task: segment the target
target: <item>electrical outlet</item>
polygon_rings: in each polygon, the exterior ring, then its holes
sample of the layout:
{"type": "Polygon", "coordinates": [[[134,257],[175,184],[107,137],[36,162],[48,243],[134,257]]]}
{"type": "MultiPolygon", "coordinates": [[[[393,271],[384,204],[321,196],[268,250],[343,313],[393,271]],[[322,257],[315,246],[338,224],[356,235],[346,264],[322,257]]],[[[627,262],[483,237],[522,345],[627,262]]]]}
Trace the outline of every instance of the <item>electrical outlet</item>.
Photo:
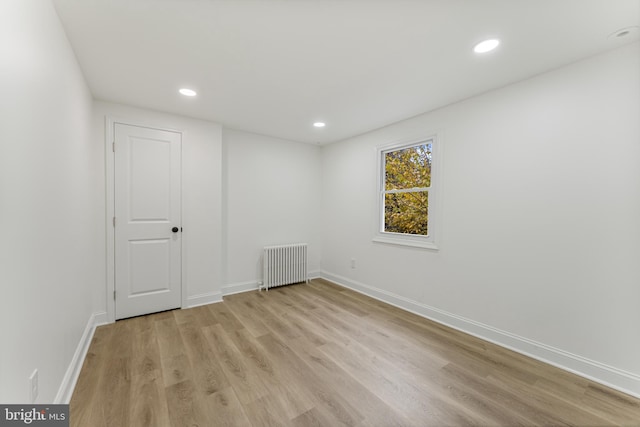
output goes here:
{"type": "Polygon", "coordinates": [[[353,257],[351,260],[351,268],[354,269],[356,268],[356,261],[353,257]]]}
{"type": "Polygon", "coordinates": [[[35,369],[29,378],[30,390],[30,395],[31,403],[35,403],[36,400],[38,395],[38,371],[39,370],[35,369]]]}

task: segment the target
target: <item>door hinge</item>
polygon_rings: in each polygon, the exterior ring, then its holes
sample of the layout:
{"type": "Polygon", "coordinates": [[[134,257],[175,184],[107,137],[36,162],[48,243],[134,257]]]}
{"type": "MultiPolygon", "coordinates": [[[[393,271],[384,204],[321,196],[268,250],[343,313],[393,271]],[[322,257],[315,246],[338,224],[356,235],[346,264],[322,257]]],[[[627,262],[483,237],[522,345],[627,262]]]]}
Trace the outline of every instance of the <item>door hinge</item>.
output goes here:
{"type": "Polygon", "coordinates": [[[113,295],[113,299],[116,300],[116,292],[114,289],[113,295]]]}
{"type": "Polygon", "coordinates": [[[115,142],[112,142],[112,151],[115,152],[115,142]]]}
{"type": "Polygon", "coordinates": [[[113,221],[113,227],[117,226],[116,225],[116,218],[114,215],[113,219],[112,223],[113,221]]]}

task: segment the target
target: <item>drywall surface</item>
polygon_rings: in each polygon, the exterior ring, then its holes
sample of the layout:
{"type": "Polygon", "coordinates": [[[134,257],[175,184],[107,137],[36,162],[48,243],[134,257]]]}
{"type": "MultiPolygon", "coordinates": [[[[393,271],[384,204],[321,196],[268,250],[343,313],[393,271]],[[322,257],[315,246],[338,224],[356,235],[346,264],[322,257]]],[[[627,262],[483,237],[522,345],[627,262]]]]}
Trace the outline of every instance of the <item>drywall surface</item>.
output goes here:
{"type": "Polygon", "coordinates": [[[0,250],[0,403],[30,403],[29,378],[35,368],[39,373],[39,403],[53,402],[92,313],[94,289],[104,284],[104,225],[102,218],[103,183],[101,179],[102,151],[92,144],[90,133],[92,99],[55,11],[50,1],[32,0],[0,2],[0,109],[0,220],[3,225],[0,250]]]}
{"type": "Polygon", "coordinates": [[[225,129],[223,133],[224,146],[225,214],[225,282],[231,292],[253,286],[262,278],[262,250],[263,246],[305,242],[309,244],[309,270],[318,272],[320,264],[320,213],[321,201],[320,150],[317,146],[277,139],[251,133],[225,129]]]}
{"type": "Polygon", "coordinates": [[[576,370],[594,367],[593,377],[612,375],[606,382],[629,381],[619,386],[640,395],[640,340],[636,339],[640,322],[640,221],[640,47],[636,43],[348,140],[322,148],[323,193],[322,268],[324,276],[412,309],[459,321],[459,326],[483,335],[496,332],[496,340],[534,354],[541,345],[557,356],[556,364],[576,363],[576,370]],[[376,226],[376,147],[387,143],[437,134],[441,145],[441,187],[439,235],[439,252],[371,242],[376,226]],[[350,258],[356,259],[356,269],[350,267],[350,258]]]}

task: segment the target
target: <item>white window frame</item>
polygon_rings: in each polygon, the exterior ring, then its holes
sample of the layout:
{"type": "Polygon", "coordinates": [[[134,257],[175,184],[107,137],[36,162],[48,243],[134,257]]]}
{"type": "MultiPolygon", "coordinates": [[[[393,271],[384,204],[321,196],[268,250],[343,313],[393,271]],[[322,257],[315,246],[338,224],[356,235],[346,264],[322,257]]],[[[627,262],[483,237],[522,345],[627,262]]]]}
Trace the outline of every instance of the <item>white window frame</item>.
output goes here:
{"type": "Polygon", "coordinates": [[[440,138],[435,134],[430,136],[395,142],[377,147],[377,190],[376,195],[377,199],[376,228],[373,238],[373,242],[435,250],[439,250],[436,238],[438,234],[440,201],[438,188],[440,181],[439,177],[440,163],[439,153],[440,149],[440,138]],[[385,169],[384,165],[385,153],[400,150],[427,143],[431,145],[432,160],[431,171],[431,183],[428,189],[428,216],[429,220],[427,236],[398,233],[384,231],[384,219],[385,213],[384,208],[385,192],[385,169]]]}

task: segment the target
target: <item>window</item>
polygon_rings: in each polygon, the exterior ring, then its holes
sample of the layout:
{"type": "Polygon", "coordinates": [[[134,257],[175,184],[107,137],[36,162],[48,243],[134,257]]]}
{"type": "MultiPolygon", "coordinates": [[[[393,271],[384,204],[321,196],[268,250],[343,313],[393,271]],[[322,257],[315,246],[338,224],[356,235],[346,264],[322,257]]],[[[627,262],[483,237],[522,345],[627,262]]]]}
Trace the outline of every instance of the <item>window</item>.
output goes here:
{"type": "Polygon", "coordinates": [[[374,241],[437,249],[434,243],[433,224],[435,220],[433,213],[434,193],[432,168],[434,160],[435,137],[379,148],[379,228],[374,241]]]}

